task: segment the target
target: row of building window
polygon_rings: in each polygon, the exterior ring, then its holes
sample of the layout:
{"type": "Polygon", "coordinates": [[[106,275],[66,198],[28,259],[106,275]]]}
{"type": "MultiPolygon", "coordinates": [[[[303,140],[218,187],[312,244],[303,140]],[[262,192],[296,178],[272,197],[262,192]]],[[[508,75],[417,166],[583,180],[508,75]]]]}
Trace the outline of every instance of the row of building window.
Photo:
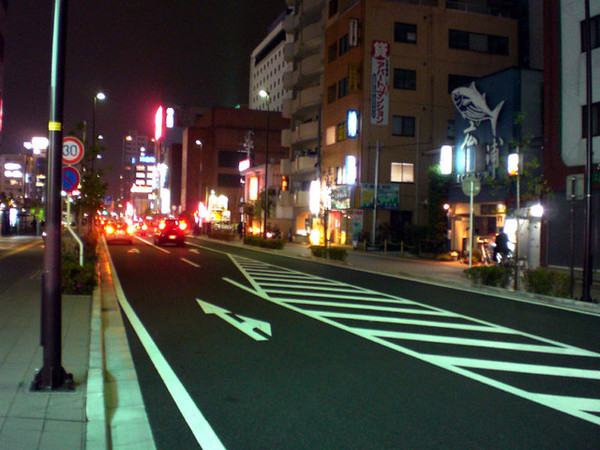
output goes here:
{"type": "MultiPolygon", "coordinates": [[[[417,74],[416,70],[408,69],[393,69],[393,89],[417,90],[417,74]]],[[[349,77],[344,78],[329,86],[327,90],[327,100],[328,104],[332,103],[338,99],[342,98],[349,94],[349,77]]],[[[448,94],[458,87],[467,85],[472,81],[476,80],[478,77],[448,74],[448,94]]]]}
{"type": "MultiPolygon", "coordinates": [[[[448,44],[451,49],[467,50],[477,52],[501,55],[508,55],[509,47],[509,42],[508,37],[450,29],[449,31],[448,44]]],[[[394,22],[394,42],[402,43],[417,44],[417,25],[408,23],[394,22]]]]}
{"type": "Polygon", "coordinates": [[[344,54],[350,50],[349,35],[345,34],[344,36],[337,41],[331,44],[328,48],[328,62],[334,61],[337,57],[341,57],[344,54]]]}

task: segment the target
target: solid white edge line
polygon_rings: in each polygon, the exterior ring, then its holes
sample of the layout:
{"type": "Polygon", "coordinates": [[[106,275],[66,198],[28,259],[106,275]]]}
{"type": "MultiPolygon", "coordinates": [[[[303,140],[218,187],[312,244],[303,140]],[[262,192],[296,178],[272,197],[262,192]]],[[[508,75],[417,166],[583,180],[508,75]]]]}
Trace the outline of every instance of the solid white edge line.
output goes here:
{"type": "Polygon", "coordinates": [[[162,354],[126,299],[125,295],[109,252],[107,253],[113,277],[113,282],[119,303],[162,379],[185,420],[200,446],[206,449],[226,449],[191,397],[162,354]]]}

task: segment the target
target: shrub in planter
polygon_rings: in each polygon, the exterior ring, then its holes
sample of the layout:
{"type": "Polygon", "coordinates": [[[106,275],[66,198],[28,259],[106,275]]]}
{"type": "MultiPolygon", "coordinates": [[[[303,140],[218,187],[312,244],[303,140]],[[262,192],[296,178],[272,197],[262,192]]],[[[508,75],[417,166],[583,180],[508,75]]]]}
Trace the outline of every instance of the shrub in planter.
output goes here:
{"type": "Polygon", "coordinates": [[[282,239],[266,239],[262,238],[259,242],[259,246],[263,248],[274,249],[283,249],[285,241],[282,239]]]}
{"type": "Polygon", "coordinates": [[[512,269],[499,266],[480,266],[476,267],[473,267],[464,271],[466,277],[476,284],[506,288],[509,284],[512,273],[512,269]]]}
{"type": "Polygon", "coordinates": [[[212,231],[208,233],[208,237],[215,239],[221,240],[228,241],[234,240],[237,236],[238,235],[227,231],[219,230],[217,231],[212,231]]]}
{"type": "Polygon", "coordinates": [[[94,288],[97,284],[96,264],[98,260],[97,250],[98,238],[98,231],[92,230],[82,237],[84,254],[83,255],[83,267],[79,262],[79,246],[77,242],[69,236],[63,236],[61,252],[61,281],[62,293],[66,294],[81,295],[87,295],[92,294],[94,288]]]}
{"type": "Polygon", "coordinates": [[[283,239],[266,239],[260,236],[250,235],[244,236],[244,244],[249,245],[258,246],[262,248],[277,249],[283,249],[285,242],[283,239]]]}
{"type": "Polygon", "coordinates": [[[330,259],[335,260],[345,261],[345,260],[347,256],[347,252],[345,248],[339,247],[328,247],[328,255],[330,259]]]}
{"type": "Polygon", "coordinates": [[[330,259],[335,260],[345,261],[347,256],[347,252],[345,248],[339,247],[327,247],[327,249],[323,246],[318,245],[314,245],[310,247],[312,255],[316,257],[321,257],[325,258],[326,257],[330,259]]]}
{"type": "Polygon", "coordinates": [[[315,245],[311,245],[310,248],[312,256],[319,257],[325,257],[325,247],[323,246],[315,245]]]}
{"type": "Polygon", "coordinates": [[[63,257],[61,265],[62,265],[62,275],[61,279],[62,289],[62,293],[80,295],[92,294],[93,290],[97,283],[97,276],[95,268],[95,263],[91,262],[84,262],[84,266],[80,266],[78,258],[67,257],[63,257]]]}
{"type": "Polygon", "coordinates": [[[555,272],[542,268],[538,268],[524,271],[524,278],[526,289],[529,292],[545,295],[550,295],[558,297],[568,297],[569,293],[569,282],[570,280],[568,275],[555,272]]]}

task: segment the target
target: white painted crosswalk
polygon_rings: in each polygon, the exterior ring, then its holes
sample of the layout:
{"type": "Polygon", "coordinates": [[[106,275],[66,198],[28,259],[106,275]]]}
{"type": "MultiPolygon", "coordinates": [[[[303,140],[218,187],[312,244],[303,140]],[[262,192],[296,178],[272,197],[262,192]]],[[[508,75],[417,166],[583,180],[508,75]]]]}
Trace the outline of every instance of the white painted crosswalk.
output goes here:
{"type": "Polygon", "coordinates": [[[251,285],[252,289],[227,280],[265,299],[397,351],[516,395],[593,423],[600,426],[600,354],[541,337],[380,292],[279,267],[233,255],[229,256],[251,285]],[[543,385],[561,385],[556,394],[541,391],[543,385]],[[539,392],[532,388],[531,377],[540,377],[539,392]],[[581,386],[583,382],[593,384],[582,397],[581,386]]]}

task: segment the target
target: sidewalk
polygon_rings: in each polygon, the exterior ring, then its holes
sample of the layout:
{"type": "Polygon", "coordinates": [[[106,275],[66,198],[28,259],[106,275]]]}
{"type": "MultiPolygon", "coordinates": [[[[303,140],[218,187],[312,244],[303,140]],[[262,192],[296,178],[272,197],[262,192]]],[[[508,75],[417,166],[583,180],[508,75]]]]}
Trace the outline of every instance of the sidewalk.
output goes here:
{"type": "MultiPolygon", "coordinates": [[[[9,287],[0,285],[0,449],[111,449],[155,448],[117,301],[118,290],[113,282],[105,247],[101,246],[99,263],[100,281],[92,296],[64,296],[62,314],[63,368],[74,376],[75,388],[73,392],[30,392],[29,387],[42,363],[42,348],[39,343],[40,317],[41,273],[17,280],[9,287]]],[[[387,274],[507,298],[551,304],[600,314],[600,305],[584,303],[495,288],[473,287],[462,274],[467,265],[456,262],[441,262],[404,257],[398,252],[379,253],[348,250],[348,259],[344,262],[313,258],[308,245],[287,244],[283,250],[267,250],[246,246],[257,251],[265,251],[363,270],[387,274]]],[[[0,237],[0,259],[9,257],[30,244],[37,245],[42,242],[36,237],[0,237]]],[[[594,299],[600,298],[600,287],[596,283],[591,291],[594,299]]],[[[231,242],[218,242],[230,245],[243,246],[240,240],[231,242]]],[[[206,238],[191,238],[200,242],[206,238]]]]}

